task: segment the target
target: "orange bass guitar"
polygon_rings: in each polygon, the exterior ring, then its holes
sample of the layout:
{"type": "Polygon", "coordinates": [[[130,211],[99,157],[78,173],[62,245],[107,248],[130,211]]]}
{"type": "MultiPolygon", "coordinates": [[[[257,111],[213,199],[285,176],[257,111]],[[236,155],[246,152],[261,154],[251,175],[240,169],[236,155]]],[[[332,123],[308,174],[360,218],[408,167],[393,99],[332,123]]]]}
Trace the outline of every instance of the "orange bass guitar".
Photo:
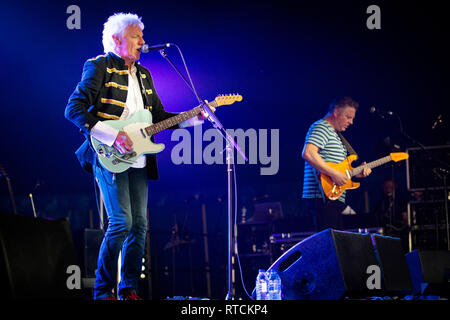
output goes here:
{"type": "Polygon", "coordinates": [[[403,160],[408,159],[409,155],[408,153],[398,152],[400,153],[392,153],[387,156],[366,164],[353,168],[351,165],[352,162],[358,159],[357,155],[352,155],[348,156],[345,160],[339,163],[334,163],[328,162],[327,164],[333,168],[337,170],[346,174],[348,179],[345,185],[338,186],[334,183],[330,177],[324,174],[320,173],[319,176],[320,183],[325,197],[331,200],[335,200],[339,198],[345,190],[355,189],[359,187],[360,183],[351,181],[351,178],[357,175],[362,172],[365,167],[374,168],[381,165],[391,161],[397,162],[403,160]]]}

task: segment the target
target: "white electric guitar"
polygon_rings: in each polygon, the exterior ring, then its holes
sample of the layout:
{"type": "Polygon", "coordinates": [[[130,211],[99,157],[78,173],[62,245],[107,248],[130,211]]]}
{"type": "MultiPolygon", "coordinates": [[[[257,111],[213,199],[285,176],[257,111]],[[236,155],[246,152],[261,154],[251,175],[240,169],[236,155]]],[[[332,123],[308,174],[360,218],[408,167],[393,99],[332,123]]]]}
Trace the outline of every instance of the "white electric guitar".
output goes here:
{"type": "MultiPolygon", "coordinates": [[[[164,130],[196,116],[200,114],[202,110],[202,105],[190,110],[179,114],[170,118],[154,124],[152,122],[152,115],[150,111],[144,109],[137,112],[129,119],[125,120],[106,120],[104,122],[118,130],[126,132],[133,144],[133,152],[122,154],[116,148],[108,146],[91,136],[91,141],[94,149],[102,166],[109,171],[115,173],[125,172],[129,167],[135,163],[137,158],[145,154],[155,154],[161,152],[165,147],[163,143],[157,144],[153,143],[150,139],[152,136],[164,130]]],[[[230,95],[218,95],[213,102],[208,102],[208,106],[216,107],[224,105],[229,105],[242,100],[242,96],[237,94],[230,95]]]]}

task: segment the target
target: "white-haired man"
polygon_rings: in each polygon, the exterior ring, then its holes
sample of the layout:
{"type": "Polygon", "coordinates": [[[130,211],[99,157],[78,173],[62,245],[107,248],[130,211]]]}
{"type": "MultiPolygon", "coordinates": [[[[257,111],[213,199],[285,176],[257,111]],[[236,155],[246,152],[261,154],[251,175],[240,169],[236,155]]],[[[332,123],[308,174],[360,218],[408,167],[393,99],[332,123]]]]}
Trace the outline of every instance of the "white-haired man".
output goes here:
{"type": "Polygon", "coordinates": [[[144,44],[143,33],[144,26],[140,18],[134,14],[117,13],[111,16],[104,25],[103,36],[104,54],[86,61],[81,79],[69,100],[65,110],[65,117],[76,125],[87,139],[76,152],[78,158],[83,168],[94,175],[103,196],[109,223],[99,253],[94,294],[94,299],[115,299],[113,291],[116,285],[118,256],[122,249],[121,278],[118,295],[122,299],[140,299],[136,290],[141,272],[147,226],[147,218],[146,214],[148,193],[147,188],[148,179],[159,179],[155,155],[142,156],[124,173],[112,174],[101,166],[89,142],[91,135],[106,145],[113,146],[121,152],[130,152],[133,148],[132,142],[126,133],[118,130],[103,122],[105,120],[126,120],[138,111],[145,108],[151,112],[154,123],[170,118],[176,114],[166,112],[156,92],[151,75],[147,69],[136,63],[140,57],[141,49],[144,44]]]}

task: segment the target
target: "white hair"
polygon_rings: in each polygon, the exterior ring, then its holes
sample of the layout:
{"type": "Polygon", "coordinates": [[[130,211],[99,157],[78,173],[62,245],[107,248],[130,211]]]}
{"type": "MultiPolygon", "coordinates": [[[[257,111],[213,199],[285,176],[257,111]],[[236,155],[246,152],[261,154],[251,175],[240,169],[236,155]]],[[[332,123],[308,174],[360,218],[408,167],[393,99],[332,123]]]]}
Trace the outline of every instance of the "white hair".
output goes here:
{"type": "Polygon", "coordinates": [[[115,13],[114,15],[110,16],[104,25],[102,40],[103,45],[105,53],[111,52],[115,52],[116,45],[113,38],[113,35],[118,35],[122,36],[126,28],[131,25],[135,25],[139,26],[143,31],[144,25],[141,20],[142,19],[135,14],[129,13],[115,13]]]}

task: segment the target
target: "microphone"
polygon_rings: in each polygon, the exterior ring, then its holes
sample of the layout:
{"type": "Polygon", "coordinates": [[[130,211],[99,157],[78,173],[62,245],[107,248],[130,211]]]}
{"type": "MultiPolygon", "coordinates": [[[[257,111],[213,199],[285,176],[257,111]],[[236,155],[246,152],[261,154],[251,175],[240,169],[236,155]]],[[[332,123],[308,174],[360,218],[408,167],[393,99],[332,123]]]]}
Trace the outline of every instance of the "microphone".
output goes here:
{"type": "Polygon", "coordinates": [[[442,117],[441,113],[437,118],[435,122],[434,122],[432,126],[432,130],[433,130],[439,125],[443,123],[442,117]]]}
{"type": "Polygon", "coordinates": [[[167,44],[162,44],[150,46],[146,44],[144,44],[141,48],[141,52],[146,53],[150,51],[157,50],[161,50],[169,47],[172,45],[169,43],[165,43],[167,44]]]}
{"type": "Polygon", "coordinates": [[[443,177],[449,174],[449,170],[448,170],[444,168],[437,167],[432,169],[433,173],[439,177],[439,178],[443,179],[443,177]]]}
{"type": "Polygon", "coordinates": [[[377,108],[376,109],[373,105],[370,109],[370,113],[374,113],[378,115],[382,118],[385,118],[386,114],[388,116],[392,116],[394,113],[391,111],[387,111],[377,108]]]}

